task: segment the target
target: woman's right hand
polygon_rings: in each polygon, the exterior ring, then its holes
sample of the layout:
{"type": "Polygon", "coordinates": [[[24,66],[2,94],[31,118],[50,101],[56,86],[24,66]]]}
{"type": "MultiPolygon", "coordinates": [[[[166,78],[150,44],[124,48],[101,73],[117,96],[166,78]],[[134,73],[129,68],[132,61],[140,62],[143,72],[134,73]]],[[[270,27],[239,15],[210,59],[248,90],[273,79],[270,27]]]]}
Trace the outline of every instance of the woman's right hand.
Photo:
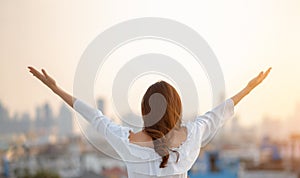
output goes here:
{"type": "Polygon", "coordinates": [[[54,79],[48,75],[44,69],[40,70],[42,71],[42,73],[35,69],[34,67],[28,66],[29,72],[33,74],[33,76],[37,77],[37,78],[52,90],[55,91],[56,88],[57,90],[57,86],[56,83],[54,79]]]}

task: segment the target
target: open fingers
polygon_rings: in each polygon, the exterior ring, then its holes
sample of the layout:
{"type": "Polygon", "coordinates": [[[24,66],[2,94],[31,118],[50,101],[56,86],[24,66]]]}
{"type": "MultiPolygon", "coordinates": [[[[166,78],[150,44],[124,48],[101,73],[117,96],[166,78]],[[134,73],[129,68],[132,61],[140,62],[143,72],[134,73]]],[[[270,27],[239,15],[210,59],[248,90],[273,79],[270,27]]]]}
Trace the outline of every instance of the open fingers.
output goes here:
{"type": "Polygon", "coordinates": [[[36,69],[32,67],[27,67],[31,70],[29,72],[33,74],[35,76],[42,81],[46,80],[45,79],[45,76],[37,70],[36,69]]]}
{"type": "Polygon", "coordinates": [[[43,75],[41,73],[34,68],[32,67],[27,67],[29,68],[31,73],[36,76],[41,75],[43,75]]]}
{"type": "Polygon", "coordinates": [[[42,71],[42,72],[47,79],[49,77],[47,73],[43,68],[42,71]]]}

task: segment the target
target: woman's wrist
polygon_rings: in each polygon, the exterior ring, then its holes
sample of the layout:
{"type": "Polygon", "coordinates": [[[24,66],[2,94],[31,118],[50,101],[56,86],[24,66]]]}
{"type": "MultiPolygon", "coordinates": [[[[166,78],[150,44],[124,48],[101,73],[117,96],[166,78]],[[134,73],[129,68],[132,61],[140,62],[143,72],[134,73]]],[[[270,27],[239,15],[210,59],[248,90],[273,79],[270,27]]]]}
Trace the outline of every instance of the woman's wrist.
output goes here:
{"type": "Polygon", "coordinates": [[[252,90],[253,88],[251,86],[247,85],[244,89],[244,93],[247,94],[249,94],[252,90]]]}
{"type": "Polygon", "coordinates": [[[59,90],[59,87],[56,85],[52,86],[49,88],[56,94],[58,94],[59,90]]]}

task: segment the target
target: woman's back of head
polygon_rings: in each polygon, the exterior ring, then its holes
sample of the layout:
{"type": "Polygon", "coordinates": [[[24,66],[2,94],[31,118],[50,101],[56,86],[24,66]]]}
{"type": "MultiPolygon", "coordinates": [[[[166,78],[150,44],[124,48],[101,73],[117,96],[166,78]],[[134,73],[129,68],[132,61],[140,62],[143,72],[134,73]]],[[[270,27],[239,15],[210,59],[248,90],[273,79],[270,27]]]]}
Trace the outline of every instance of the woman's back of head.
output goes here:
{"type": "MultiPolygon", "coordinates": [[[[152,137],[153,142],[155,151],[162,157],[162,161],[159,168],[165,168],[168,161],[169,155],[170,148],[170,143],[168,143],[168,133],[173,129],[179,129],[181,125],[182,107],[181,100],[179,95],[174,87],[164,81],[159,81],[148,88],[142,100],[141,107],[144,124],[144,130],[148,135],[152,137]]],[[[177,151],[177,161],[179,156],[179,155],[177,151]]]]}

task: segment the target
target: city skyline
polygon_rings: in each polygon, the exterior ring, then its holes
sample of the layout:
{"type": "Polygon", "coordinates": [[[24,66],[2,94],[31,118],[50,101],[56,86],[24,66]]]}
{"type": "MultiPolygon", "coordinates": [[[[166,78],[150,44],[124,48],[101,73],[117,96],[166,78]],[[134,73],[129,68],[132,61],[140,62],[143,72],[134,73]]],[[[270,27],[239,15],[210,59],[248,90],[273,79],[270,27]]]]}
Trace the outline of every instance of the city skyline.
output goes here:
{"type": "MultiPolygon", "coordinates": [[[[84,124],[79,129],[78,124],[75,120],[78,119],[70,107],[63,103],[61,103],[58,114],[53,112],[53,106],[46,102],[40,105],[35,108],[36,113],[32,116],[27,113],[15,113],[11,116],[8,115],[10,109],[4,106],[0,99],[0,119],[1,123],[0,128],[0,134],[5,136],[14,135],[18,135],[32,133],[40,134],[45,136],[53,134],[59,136],[69,136],[73,134],[78,134],[80,133],[85,135],[91,127],[88,124],[86,129],[84,124]]],[[[251,133],[252,137],[256,137],[260,139],[266,136],[276,139],[283,140],[287,139],[294,134],[299,134],[297,123],[298,123],[300,114],[300,105],[297,105],[295,111],[290,118],[289,116],[283,120],[267,115],[261,118],[262,122],[254,124],[250,126],[244,125],[241,121],[242,117],[237,112],[231,120],[227,122],[220,133],[233,132],[248,133],[255,131],[255,133],[251,133]]],[[[121,116],[122,118],[115,117],[111,115],[106,115],[112,120],[124,126],[131,127],[135,132],[139,130],[142,125],[142,119],[139,117],[129,111],[129,112],[121,116]]],[[[101,98],[97,98],[97,108],[102,111],[106,111],[107,103],[101,98]]],[[[96,132],[90,132],[93,134],[98,135],[96,132]]]]}
{"type": "Polygon", "coordinates": [[[73,114],[71,110],[63,103],[59,108],[59,113],[53,113],[52,106],[47,102],[35,108],[35,112],[34,116],[29,115],[29,113],[14,113],[11,117],[9,114],[9,108],[6,108],[0,100],[0,122],[1,120],[0,129],[0,134],[5,136],[12,135],[18,135],[34,133],[41,136],[47,136],[53,134],[60,136],[67,136],[73,134],[73,114]]]}

